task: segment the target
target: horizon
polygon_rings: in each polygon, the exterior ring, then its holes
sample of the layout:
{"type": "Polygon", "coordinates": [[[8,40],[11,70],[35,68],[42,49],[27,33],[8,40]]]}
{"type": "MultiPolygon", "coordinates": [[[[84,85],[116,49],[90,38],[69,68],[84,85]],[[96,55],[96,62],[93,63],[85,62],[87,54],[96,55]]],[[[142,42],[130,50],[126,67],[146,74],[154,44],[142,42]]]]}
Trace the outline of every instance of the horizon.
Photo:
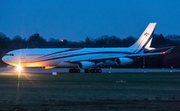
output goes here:
{"type": "MultiPolygon", "coordinates": [[[[37,34],[48,42],[50,41],[50,39],[60,40],[58,41],[66,40],[70,42],[78,42],[85,41],[87,37],[91,40],[95,40],[105,36],[112,37],[116,37],[122,40],[127,38],[130,37],[134,37],[132,38],[137,39],[140,37],[129,36],[122,38],[115,35],[110,36],[108,35],[104,35],[94,38],[92,38],[88,36],[84,38],[84,40],[77,41],[73,41],[66,39],[51,38],[47,38],[49,39],[42,37],[44,36],[40,36],[42,35],[38,33],[35,33],[26,38],[23,38],[22,36],[18,35],[12,37],[8,37],[5,33],[1,32],[0,33],[1,33],[5,35],[5,37],[7,37],[11,39],[12,40],[16,37],[20,37],[23,39],[27,40],[32,36],[36,34],[37,34]]],[[[175,35],[176,36],[180,36],[180,35],[173,34],[169,34],[165,36],[164,36],[162,33],[163,37],[165,38],[170,35],[171,37],[171,35],[174,36],[175,35]]],[[[154,35],[158,35],[158,36],[162,34],[158,34],[154,33],[156,34],[152,34],[154,35]]]]}

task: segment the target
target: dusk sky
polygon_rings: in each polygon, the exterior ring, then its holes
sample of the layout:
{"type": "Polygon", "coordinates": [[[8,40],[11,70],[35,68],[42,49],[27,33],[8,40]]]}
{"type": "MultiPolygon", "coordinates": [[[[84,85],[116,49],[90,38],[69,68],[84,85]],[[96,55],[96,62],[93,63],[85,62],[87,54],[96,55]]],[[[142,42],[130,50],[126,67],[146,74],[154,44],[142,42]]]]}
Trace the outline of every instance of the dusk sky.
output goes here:
{"type": "Polygon", "coordinates": [[[150,22],[157,22],[155,33],[160,35],[161,33],[165,36],[169,34],[173,34],[180,35],[180,0],[0,0],[0,31],[7,35],[8,37],[12,38],[17,35],[19,35],[23,38],[27,38],[36,33],[39,33],[41,37],[45,38],[47,41],[49,38],[62,39],[66,39],[70,41],[78,41],[82,40],[84,41],[87,36],[93,39],[97,38],[103,35],[116,36],[122,39],[130,36],[139,37],[150,22]]]}

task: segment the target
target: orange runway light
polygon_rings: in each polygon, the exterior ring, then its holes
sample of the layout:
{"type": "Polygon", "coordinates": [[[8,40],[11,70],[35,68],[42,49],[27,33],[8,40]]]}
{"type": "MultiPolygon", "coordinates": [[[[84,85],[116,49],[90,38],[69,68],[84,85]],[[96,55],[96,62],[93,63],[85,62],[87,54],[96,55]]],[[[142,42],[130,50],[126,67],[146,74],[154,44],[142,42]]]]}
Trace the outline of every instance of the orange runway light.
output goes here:
{"type": "Polygon", "coordinates": [[[22,69],[22,68],[19,64],[17,67],[18,72],[19,71],[23,70],[22,69]]]}

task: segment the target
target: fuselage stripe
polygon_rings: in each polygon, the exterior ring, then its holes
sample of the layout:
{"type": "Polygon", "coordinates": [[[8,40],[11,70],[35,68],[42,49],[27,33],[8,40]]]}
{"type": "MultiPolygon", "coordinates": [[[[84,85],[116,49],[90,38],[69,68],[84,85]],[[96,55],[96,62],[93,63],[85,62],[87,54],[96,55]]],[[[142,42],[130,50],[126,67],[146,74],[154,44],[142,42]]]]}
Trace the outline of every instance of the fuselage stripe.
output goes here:
{"type": "MultiPolygon", "coordinates": [[[[119,52],[115,51],[113,52],[111,51],[107,52],[95,52],[87,53],[83,53],[79,54],[69,55],[59,57],[51,58],[42,60],[32,61],[34,62],[38,62],[45,61],[58,59],[70,57],[80,56],[84,55],[93,54],[134,54],[136,53],[126,52],[121,52],[117,51],[119,52]]],[[[42,57],[42,59],[43,59],[43,58],[42,57]]]]}
{"type": "Polygon", "coordinates": [[[46,57],[56,54],[66,52],[78,50],[80,50],[84,48],[71,48],[69,49],[57,52],[52,53],[47,55],[42,56],[42,57],[46,57]]]}

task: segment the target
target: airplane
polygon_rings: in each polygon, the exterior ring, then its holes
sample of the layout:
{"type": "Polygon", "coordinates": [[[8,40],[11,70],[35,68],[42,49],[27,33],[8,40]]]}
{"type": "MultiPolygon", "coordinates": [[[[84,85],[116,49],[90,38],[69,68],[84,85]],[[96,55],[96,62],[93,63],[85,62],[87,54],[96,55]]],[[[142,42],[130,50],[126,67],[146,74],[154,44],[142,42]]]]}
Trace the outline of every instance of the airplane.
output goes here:
{"type": "Polygon", "coordinates": [[[25,67],[42,67],[46,69],[48,69],[58,67],[66,67],[70,68],[68,73],[80,73],[80,69],[84,69],[85,74],[86,73],[100,73],[103,71],[99,68],[99,66],[106,65],[128,65],[133,63],[135,57],[139,57],[153,55],[158,55],[167,53],[171,51],[173,47],[168,47],[166,51],[153,53],[154,49],[155,51],[157,49],[150,47],[153,38],[152,35],[154,31],[156,24],[157,23],[149,23],[149,24],[137,41],[132,45],[130,47],[118,48],[40,48],[24,49],[20,49],[8,52],[2,59],[4,62],[8,64],[13,66],[17,66],[18,68],[25,67]]]}

